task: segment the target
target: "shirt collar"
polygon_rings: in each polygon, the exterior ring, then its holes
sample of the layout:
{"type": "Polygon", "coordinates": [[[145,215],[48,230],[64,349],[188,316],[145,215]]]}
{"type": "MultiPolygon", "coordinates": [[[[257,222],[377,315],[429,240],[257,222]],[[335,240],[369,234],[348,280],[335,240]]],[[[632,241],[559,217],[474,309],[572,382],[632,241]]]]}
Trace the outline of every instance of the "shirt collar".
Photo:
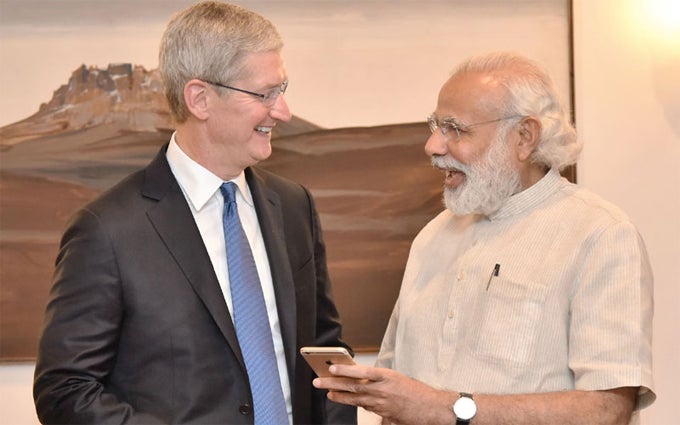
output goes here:
{"type": "Polygon", "coordinates": [[[254,206],[253,199],[248,187],[244,172],[242,171],[235,179],[229,180],[236,184],[246,203],[250,206],[254,206]]]}
{"type": "Polygon", "coordinates": [[[496,211],[488,216],[489,220],[494,221],[518,214],[532,209],[559,190],[563,179],[558,170],[553,168],[546,175],[533,185],[526,189],[512,196],[496,211]]]}
{"type": "MultiPolygon", "coordinates": [[[[185,154],[176,142],[175,133],[173,133],[166,154],[170,167],[174,175],[188,200],[196,211],[200,211],[206,204],[219,190],[224,181],[220,178],[185,154]]],[[[246,202],[253,207],[253,201],[246,180],[243,170],[237,177],[231,180],[237,185],[241,194],[246,202]]]]}

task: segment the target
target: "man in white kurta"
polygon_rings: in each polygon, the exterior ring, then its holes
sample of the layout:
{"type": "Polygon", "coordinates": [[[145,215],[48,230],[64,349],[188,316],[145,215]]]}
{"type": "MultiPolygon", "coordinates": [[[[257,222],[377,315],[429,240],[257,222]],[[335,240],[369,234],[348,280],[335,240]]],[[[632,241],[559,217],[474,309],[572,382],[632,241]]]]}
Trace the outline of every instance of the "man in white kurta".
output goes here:
{"type": "Polygon", "coordinates": [[[653,400],[651,358],[652,277],[644,246],[636,229],[619,209],[590,192],[570,183],[553,170],[531,187],[511,197],[500,209],[488,216],[455,216],[448,210],[443,211],[422,230],[413,243],[398,300],[382,344],[377,366],[390,368],[437,388],[477,393],[513,394],[573,390],[599,390],[628,386],[641,386],[638,404],[643,407],[653,400]],[[500,265],[497,277],[494,272],[496,264],[500,265]]]}
{"type": "Polygon", "coordinates": [[[428,120],[432,133],[424,148],[434,167],[443,171],[445,210],[426,225],[413,242],[398,298],[375,367],[335,365],[329,368],[337,377],[315,379],[314,386],[330,389],[328,397],[334,401],[360,406],[383,417],[386,423],[470,425],[528,424],[636,424],[638,411],[654,401],[651,350],[653,303],[653,280],[644,244],[634,225],[620,209],[587,190],[562,178],[559,171],[576,162],[582,147],[547,73],[531,60],[511,53],[495,53],[470,59],[459,66],[440,91],[436,108],[428,120]]]}

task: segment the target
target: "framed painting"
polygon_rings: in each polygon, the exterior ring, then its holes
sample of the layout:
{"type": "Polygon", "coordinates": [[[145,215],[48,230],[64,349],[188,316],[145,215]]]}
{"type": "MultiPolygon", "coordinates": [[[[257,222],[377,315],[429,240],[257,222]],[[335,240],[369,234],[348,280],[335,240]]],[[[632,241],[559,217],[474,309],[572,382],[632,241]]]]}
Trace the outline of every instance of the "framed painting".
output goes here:
{"type": "MultiPolygon", "coordinates": [[[[424,118],[434,109],[439,89],[456,63],[470,55],[493,50],[514,50],[543,62],[552,74],[563,97],[572,104],[571,3],[565,0],[340,1],[254,1],[236,2],[266,16],[277,25],[285,41],[284,56],[291,84],[285,96],[295,117],[288,124],[276,126],[272,155],[262,166],[304,184],[313,192],[321,217],[334,293],[345,329],[345,339],[358,351],[377,351],[399,289],[411,241],[424,224],[441,211],[442,175],[431,168],[422,148],[429,134],[424,118]]],[[[0,86],[3,94],[0,98],[0,361],[34,359],[60,236],[70,215],[111,185],[147,163],[172,134],[172,125],[156,69],[158,42],[170,15],[194,2],[175,0],[125,0],[114,2],[91,0],[2,0],[0,17],[0,86]]]]}

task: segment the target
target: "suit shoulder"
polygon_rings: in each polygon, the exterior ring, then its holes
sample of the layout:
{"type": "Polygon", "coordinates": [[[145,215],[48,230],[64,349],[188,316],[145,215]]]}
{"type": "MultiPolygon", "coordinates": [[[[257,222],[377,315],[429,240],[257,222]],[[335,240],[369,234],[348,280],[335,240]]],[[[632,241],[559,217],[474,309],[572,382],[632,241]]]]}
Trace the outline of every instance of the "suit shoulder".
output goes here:
{"type": "Polygon", "coordinates": [[[117,211],[121,209],[126,210],[132,209],[140,203],[145,203],[151,200],[159,200],[170,191],[179,190],[178,186],[167,161],[166,157],[167,143],[159,151],[155,158],[144,167],[128,175],[100,195],[83,208],[94,212],[117,211]]]}
{"type": "Polygon", "coordinates": [[[134,200],[140,199],[140,195],[144,180],[144,170],[140,170],[127,176],[113,186],[106,190],[94,199],[84,206],[84,209],[95,211],[103,211],[116,208],[117,206],[123,208],[129,207],[134,200]]]}

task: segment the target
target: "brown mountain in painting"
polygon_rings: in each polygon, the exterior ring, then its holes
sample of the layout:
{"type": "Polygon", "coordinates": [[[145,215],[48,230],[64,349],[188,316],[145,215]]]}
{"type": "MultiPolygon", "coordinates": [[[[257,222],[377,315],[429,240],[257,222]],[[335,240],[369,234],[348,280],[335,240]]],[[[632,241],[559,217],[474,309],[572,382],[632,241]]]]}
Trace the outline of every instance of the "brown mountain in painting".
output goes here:
{"type": "MultiPolygon", "coordinates": [[[[41,105],[38,112],[24,120],[0,128],[0,150],[27,140],[68,132],[73,132],[103,125],[109,125],[130,132],[160,132],[169,131],[174,127],[165,96],[162,82],[158,70],[147,71],[144,67],[124,63],[122,64],[111,64],[105,69],[83,65],[73,71],[68,83],[58,88],[50,101],[41,105]]],[[[298,134],[319,129],[319,127],[295,116],[290,122],[280,126],[275,131],[275,136],[298,134]]]]}
{"type": "MultiPolygon", "coordinates": [[[[78,68],[69,83],[56,91],[53,100],[42,106],[38,113],[20,122],[0,129],[0,230],[0,355],[4,359],[33,358],[60,236],[67,219],[75,210],[129,173],[144,166],[170,137],[171,131],[163,99],[153,82],[155,74],[136,67],[111,66],[105,79],[91,69],[78,68]],[[120,93],[120,103],[111,99],[120,93]]],[[[260,165],[303,184],[312,191],[320,214],[327,246],[329,267],[337,303],[345,326],[345,338],[357,349],[375,349],[379,344],[397,294],[410,243],[419,229],[441,209],[442,176],[430,167],[422,149],[429,131],[424,123],[400,124],[372,127],[323,130],[297,117],[293,122],[277,126],[271,158],[260,165]]]]}
{"type": "Polygon", "coordinates": [[[154,131],[172,128],[172,124],[159,75],[156,70],[148,71],[142,67],[129,64],[111,64],[105,69],[82,66],[74,70],[68,82],[57,89],[50,101],[41,105],[38,112],[25,120],[0,128],[0,143],[5,147],[33,138],[80,130],[106,124],[124,123],[130,131],[154,131]]]}

